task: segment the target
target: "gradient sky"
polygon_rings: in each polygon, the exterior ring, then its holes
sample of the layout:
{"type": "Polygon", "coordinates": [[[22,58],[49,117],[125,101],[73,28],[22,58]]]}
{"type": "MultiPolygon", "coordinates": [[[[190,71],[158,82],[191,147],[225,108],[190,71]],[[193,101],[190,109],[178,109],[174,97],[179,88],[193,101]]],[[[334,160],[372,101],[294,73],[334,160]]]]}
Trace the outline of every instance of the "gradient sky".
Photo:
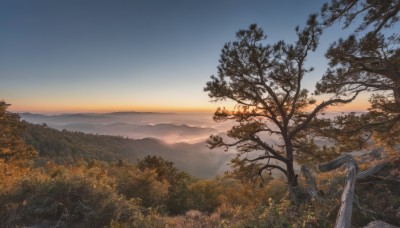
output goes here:
{"type": "MultiPolygon", "coordinates": [[[[151,0],[1,0],[0,8],[0,99],[12,104],[10,110],[18,112],[46,112],[51,113],[72,112],[143,111],[189,111],[214,110],[219,104],[210,103],[207,94],[202,91],[211,74],[216,74],[220,51],[224,43],[234,39],[236,31],[255,23],[262,27],[268,36],[268,42],[274,42],[281,39],[290,42],[295,39],[294,26],[303,25],[310,13],[319,12],[323,1],[297,0],[290,1],[276,0],[151,0]]],[[[311,90],[327,67],[323,55],[328,45],[338,38],[347,34],[338,25],[324,32],[318,52],[309,57],[309,64],[317,68],[305,81],[305,86],[311,90]]],[[[358,102],[354,109],[365,108],[365,103],[358,102]]]]}

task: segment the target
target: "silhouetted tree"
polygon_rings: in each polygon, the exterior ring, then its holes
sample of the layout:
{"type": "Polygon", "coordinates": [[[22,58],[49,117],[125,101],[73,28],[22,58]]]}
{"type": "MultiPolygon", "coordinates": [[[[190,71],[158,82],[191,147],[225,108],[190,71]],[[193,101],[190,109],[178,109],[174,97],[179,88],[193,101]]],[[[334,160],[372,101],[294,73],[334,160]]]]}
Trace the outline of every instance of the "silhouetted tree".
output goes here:
{"type": "Polygon", "coordinates": [[[340,117],[336,122],[335,127],[342,130],[342,136],[353,136],[358,133],[358,140],[357,144],[361,145],[369,139],[373,132],[381,132],[387,140],[399,139],[400,130],[400,38],[396,24],[399,20],[400,0],[378,0],[374,1],[364,0],[332,0],[329,4],[325,4],[322,10],[326,25],[330,26],[338,20],[344,20],[344,28],[348,28],[352,23],[359,23],[357,27],[347,39],[340,39],[331,45],[326,54],[329,61],[330,67],[322,79],[317,85],[317,93],[350,94],[359,93],[360,91],[373,92],[370,99],[371,107],[369,113],[361,116],[350,115],[340,117]],[[394,28],[392,35],[389,28],[394,28]],[[358,19],[363,19],[360,23],[358,19]]]}
{"type": "Polygon", "coordinates": [[[24,128],[24,124],[20,120],[19,115],[11,112],[7,111],[9,104],[7,104],[3,101],[0,101],[0,158],[7,162],[11,161],[15,159],[19,159],[31,157],[35,156],[38,153],[30,146],[26,145],[24,141],[21,136],[21,132],[24,128]]]}
{"type": "Polygon", "coordinates": [[[331,0],[330,4],[326,2],[322,8],[322,15],[324,18],[324,24],[329,26],[338,21],[344,19],[344,28],[348,28],[360,15],[363,19],[356,29],[356,32],[359,31],[370,29],[375,33],[379,33],[382,29],[389,28],[399,21],[400,2],[396,0],[331,0]]]}
{"type": "Polygon", "coordinates": [[[226,140],[219,136],[211,136],[208,142],[210,148],[221,147],[236,147],[239,159],[257,169],[257,175],[261,175],[264,170],[277,169],[285,175],[291,190],[298,186],[297,176],[293,166],[294,156],[300,156],[305,154],[314,155],[318,146],[312,143],[313,137],[319,132],[315,131],[325,122],[317,120],[317,116],[327,107],[351,102],[357,96],[336,96],[318,103],[314,97],[310,97],[307,90],[302,87],[302,82],[307,73],[314,69],[305,67],[308,54],[317,48],[319,38],[322,30],[316,19],[316,15],[311,15],[303,31],[296,27],[297,41],[293,44],[287,44],[282,40],[272,45],[264,44],[265,36],[263,30],[252,24],[249,29],[237,31],[237,41],[227,43],[222,50],[217,76],[212,75],[204,90],[208,92],[213,101],[231,100],[237,105],[230,111],[224,108],[218,108],[214,115],[214,120],[219,121],[234,120],[237,124],[226,133],[232,140],[226,140]],[[268,135],[278,136],[280,141],[273,143],[268,140],[268,135]],[[280,164],[272,164],[273,160],[280,162],[280,164]],[[258,151],[252,155],[248,153],[258,151]]]}

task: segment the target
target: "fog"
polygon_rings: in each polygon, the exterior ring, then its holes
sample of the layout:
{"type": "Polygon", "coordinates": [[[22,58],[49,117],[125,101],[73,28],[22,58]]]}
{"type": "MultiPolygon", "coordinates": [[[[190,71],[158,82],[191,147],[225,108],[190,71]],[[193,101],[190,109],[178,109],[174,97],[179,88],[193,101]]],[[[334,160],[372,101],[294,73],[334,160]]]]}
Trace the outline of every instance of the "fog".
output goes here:
{"type": "Polygon", "coordinates": [[[192,113],[188,114],[178,113],[152,113],[130,112],[114,112],[116,113],[94,114],[71,114],[47,115],[24,113],[20,114],[22,119],[32,123],[39,124],[45,123],[50,127],[61,130],[79,131],[85,133],[108,135],[116,135],[135,139],[150,138],[156,138],[168,143],[178,143],[182,142],[189,143],[195,143],[200,142],[206,139],[212,134],[216,134],[227,131],[232,124],[228,122],[222,123],[217,123],[213,121],[212,114],[204,113],[192,113]]]}
{"type": "MultiPolygon", "coordinates": [[[[19,113],[22,119],[35,124],[45,124],[50,127],[60,130],[78,131],[85,133],[107,135],[119,136],[136,139],[154,138],[170,145],[169,150],[174,151],[168,154],[163,154],[162,151],[156,151],[156,145],[147,145],[155,153],[161,153],[165,159],[173,161],[181,168],[194,174],[203,173],[203,177],[210,177],[220,174],[229,169],[229,162],[235,155],[237,151],[233,147],[226,152],[221,148],[210,150],[206,145],[205,140],[212,134],[217,134],[224,138],[227,142],[234,142],[226,135],[226,131],[230,129],[234,124],[234,122],[228,122],[216,123],[212,118],[212,114],[204,113],[191,113],[187,114],[179,113],[153,113],[131,112],[115,112],[117,113],[94,114],[72,114],[46,115],[27,113],[19,113]],[[190,152],[190,160],[186,156],[182,162],[176,152],[190,152]],[[204,172],[204,167],[207,167],[207,173],[204,172]]],[[[270,135],[265,132],[259,135],[262,140],[272,145],[277,145],[281,143],[281,139],[276,135],[270,135]]],[[[333,143],[326,140],[315,139],[316,143],[320,145],[327,145],[333,143]]],[[[248,155],[250,159],[264,153],[263,151],[258,151],[248,155]]],[[[331,118],[342,113],[328,113],[323,117],[331,118]]],[[[301,168],[296,164],[296,169],[301,168]]],[[[157,145],[156,141],[150,141],[157,145]]],[[[164,150],[168,147],[163,146],[164,150]]]]}

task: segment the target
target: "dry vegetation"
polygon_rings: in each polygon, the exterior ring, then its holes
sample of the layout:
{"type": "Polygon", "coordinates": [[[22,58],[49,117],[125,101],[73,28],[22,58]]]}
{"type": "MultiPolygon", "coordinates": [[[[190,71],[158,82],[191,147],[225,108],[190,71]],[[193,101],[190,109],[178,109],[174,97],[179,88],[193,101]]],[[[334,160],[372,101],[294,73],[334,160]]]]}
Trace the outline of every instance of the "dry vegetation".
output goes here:
{"type": "MultiPolygon", "coordinates": [[[[39,159],[40,163],[32,157],[37,153],[18,136],[23,129],[18,117],[7,112],[2,112],[2,122],[8,122],[7,131],[2,131],[0,142],[3,146],[0,151],[7,159],[0,159],[0,227],[179,227],[330,227],[334,224],[339,206],[345,176],[343,170],[334,171],[327,173],[316,173],[319,196],[313,200],[293,201],[289,192],[286,180],[266,175],[262,178],[249,180],[243,175],[246,170],[238,169],[221,177],[210,179],[196,179],[176,168],[173,163],[156,156],[148,156],[134,164],[125,161],[111,162],[101,161],[93,159],[89,162],[74,162],[58,164],[51,160],[39,159]],[[16,145],[21,153],[14,155],[9,145],[16,145]],[[13,135],[17,140],[11,143],[9,135],[13,135]]],[[[371,177],[358,182],[356,189],[356,198],[352,224],[358,228],[375,219],[380,219],[400,226],[400,194],[398,186],[400,181],[400,167],[399,148],[386,146],[383,153],[374,152],[358,158],[360,169],[366,169],[385,160],[390,161],[390,165],[371,177]]],[[[299,186],[306,186],[305,178],[299,177],[299,186]]],[[[103,135],[98,140],[104,139],[103,135]]]]}
{"type": "MultiPolygon", "coordinates": [[[[157,157],[148,157],[135,165],[121,163],[115,164],[105,164],[93,163],[86,166],[63,166],[50,162],[40,167],[32,167],[29,161],[21,161],[10,163],[0,162],[0,217],[0,227],[12,227],[31,226],[52,227],[56,225],[63,227],[191,227],[331,227],[335,220],[340,201],[344,177],[342,171],[318,174],[317,181],[321,199],[299,204],[292,203],[289,199],[285,180],[270,178],[264,183],[240,181],[229,175],[207,180],[195,180],[177,170],[169,163],[157,157]],[[156,162],[165,164],[156,169],[150,166],[156,162]]],[[[360,227],[375,219],[384,220],[395,225],[399,225],[400,207],[400,193],[398,187],[400,174],[400,160],[397,158],[387,167],[373,177],[359,182],[356,187],[356,197],[353,226],[360,227]]],[[[300,184],[305,185],[304,179],[300,178],[300,184]]]]}

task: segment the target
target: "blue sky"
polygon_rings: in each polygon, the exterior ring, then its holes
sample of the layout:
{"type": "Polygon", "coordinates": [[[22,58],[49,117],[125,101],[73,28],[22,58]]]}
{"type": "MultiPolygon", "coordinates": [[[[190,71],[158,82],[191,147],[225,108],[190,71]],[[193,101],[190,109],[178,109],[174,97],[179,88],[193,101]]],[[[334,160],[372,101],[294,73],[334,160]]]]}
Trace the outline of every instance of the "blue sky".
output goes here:
{"type": "MultiPolygon", "coordinates": [[[[269,37],[267,42],[275,42],[281,39],[290,42],[295,39],[294,26],[305,24],[308,14],[318,12],[324,2],[304,0],[283,1],[273,0],[198,0],[157,0],[63,0],[1,0],[0,5],[0,98],[13,105],[11,110],[21,112],[100,112],[121,110],[152,111],[186,111],[211,110],[220,104],[210,104],[207,94],[202,91],[211,74],[216,73],[220,51],[224,43],[234,39],[236,30],[247,28],[251,23],[257,23],[269,37]]],[[[318,51],[309,58],[309,64],[315,66],[316,70],[305,82],[305,86],[311,90],[326,68],[326,62],[323,55],[329,44],[346,33],[338,25],[324,32],[318,51]]]]}

